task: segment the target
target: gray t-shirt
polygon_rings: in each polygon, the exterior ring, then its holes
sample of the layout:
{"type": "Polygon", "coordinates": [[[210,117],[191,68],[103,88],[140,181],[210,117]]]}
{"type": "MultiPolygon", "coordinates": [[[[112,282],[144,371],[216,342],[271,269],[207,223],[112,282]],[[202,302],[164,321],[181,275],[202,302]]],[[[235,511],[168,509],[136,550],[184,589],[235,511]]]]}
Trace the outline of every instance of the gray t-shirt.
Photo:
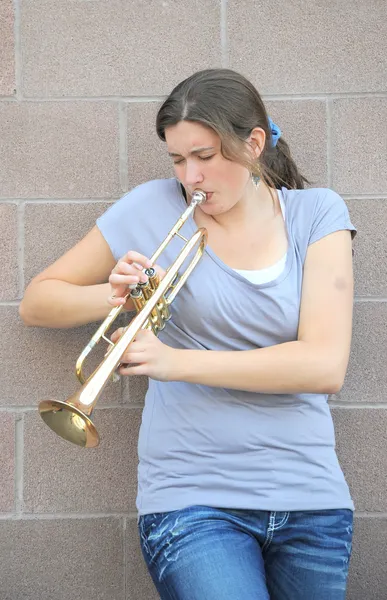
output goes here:
{"type": "MultiPolygon", "coordinates": [[[[275,394],[257,393],[178,382],[160,382],[149,379],[138,444],[139,457],[137,506],[139,514],[170,511],[193,505],[280,511],[353,508],[353,503],[336,455],[334,430],[326,395],[313,393],[293,394],[275,394]]],[[[279,344],[297,339],[303,270],[308,245],[335,231],[347,229],[356,234],[343,199],[330,189],[289,190],[283,188],[278,191],[284,204],[289,245],[285,267],[277,279],[264,284],[254,284],[223,263],[208,246],[203,257],[172,305],[172,318],[158,337],[172,347],[205,350],[247,350],[279,344]]],[[[116,260],[130,250],[136,250],[150,258],[187,206],[177,179],[148,181],[122,197],[96,221],[116,260]]],[[[184,242],[177,237],[159,258],[158,264],[167,269],[181,249],[184,242]]],[[[180,232],[188,238],[198,228],[191,217],[180,232]]]]}

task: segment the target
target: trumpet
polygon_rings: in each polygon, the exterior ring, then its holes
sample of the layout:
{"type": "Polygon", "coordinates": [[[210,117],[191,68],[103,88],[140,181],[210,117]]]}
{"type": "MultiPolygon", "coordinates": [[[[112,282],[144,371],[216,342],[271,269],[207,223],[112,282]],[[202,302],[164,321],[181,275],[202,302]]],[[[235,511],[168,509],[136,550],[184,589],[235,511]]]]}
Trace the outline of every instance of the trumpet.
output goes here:
{"type": "Polygon", "coordinates": [[[136,313],[131,322],[125,327],[119,339],[114,343],[105,335],[124,307],[124,305],[113,308],[92,337],[77,359],[75,367],[76,376],[81,384],[81,388],[65,401],[54,400],[42,400],[39,404],[39,413],[45,423],[58,435],[68,441],[80,446],[89,448],[98,446],[100,441],[99,433],[91,419],[92,413],[98,400],[109,380],[117,378],[117,369],[121,363],[121,359],[125,351],[141,329],[151,329],[156,336],[164,327],[166,323],[171,317],[170,306],[191,273],[202,257],[207,241],[207,230],[199,227],[189,240],[178,232],[199,204],[206,202],[206,193],[197,189],[192,196],[191,202],[150,259],[152,265],[175,236],[181,238],[185,243],[180,253],[166,271],[165,275],[161,280],[154,267],[144,270],[148,278],[147,282],[132,286],[125,298],[125,302],[130,298],[133,302],[136,313]],[[102,338],[110,345],[103,359],[91,375],[86,380],[83,370],[84,361],[102,338]],[[179,271],[193,251],[193,256],[181,275],[179,271]]]}

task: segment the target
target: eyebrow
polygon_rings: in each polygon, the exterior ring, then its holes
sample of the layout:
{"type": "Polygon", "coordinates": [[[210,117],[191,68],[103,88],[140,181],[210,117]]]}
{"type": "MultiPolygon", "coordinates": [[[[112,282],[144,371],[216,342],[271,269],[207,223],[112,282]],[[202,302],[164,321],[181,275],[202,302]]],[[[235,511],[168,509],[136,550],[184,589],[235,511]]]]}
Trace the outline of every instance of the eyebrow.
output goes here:
{"type": "MultiPolygon", "coordinates": [[[[213,150],[216,148],[212,147],[198,147],[200,148],[195,148],[190,151],[189,154],[192,155],[197,154],[203,151],[209,150],[213,150]]],[[[173,152],[169,152],[169,156],[173,157],[182,156],[182,155],[173,152]]]]}

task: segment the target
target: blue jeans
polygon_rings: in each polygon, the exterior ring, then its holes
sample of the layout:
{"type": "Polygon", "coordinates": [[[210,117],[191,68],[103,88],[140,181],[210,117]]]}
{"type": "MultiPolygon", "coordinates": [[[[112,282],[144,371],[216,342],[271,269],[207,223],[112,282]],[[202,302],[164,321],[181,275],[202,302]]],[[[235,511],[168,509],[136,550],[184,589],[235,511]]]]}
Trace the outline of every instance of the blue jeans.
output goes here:
{"type": "Polygon", "coordinates": [[[352,540],[353,512],[347,509],[293,512],[275,512],[248,510],[220,509],[201,506],[192,506],[185,509],[164,513],[144,515],[139,518],[139,528],[142,552],[153,581],[162,600],[344,600],[352,540]]]}

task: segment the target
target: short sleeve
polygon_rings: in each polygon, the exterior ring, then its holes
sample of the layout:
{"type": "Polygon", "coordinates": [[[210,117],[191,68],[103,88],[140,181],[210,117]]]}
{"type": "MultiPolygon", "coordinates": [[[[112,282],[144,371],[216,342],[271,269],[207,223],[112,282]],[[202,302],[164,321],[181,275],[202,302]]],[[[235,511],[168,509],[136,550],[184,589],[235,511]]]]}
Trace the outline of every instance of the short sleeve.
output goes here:
{"type": "Polygon", "coordinates": [[[180,203],[181,199],[178,193],[178,187],[174,178],[166,179],[152,180],[139,185],[123,196],[105,211],[96,221],[97,226],[108,245],[115,259],[118,260],[130,250],[134,250],[150,258],[180,214],[180,203]]]}
{"type": "Polygon", "coordinates": [[[96,224],[109,246],[114,257],[117,261],[129,250],[134,249],[141,253],[149,252],[147,241],[150,235],[149,226],[149,215],[155,214],[155,200],[165,193],[165,187],[169,184],[164,180],[153,180],[139,185],[124,195],[111,206],[96,220],[96,224]]]}
{"type": "Polygon", "coordinates": [[[111,206],[96,220],[96,224],[108,245],[115,259],[117,260],[126,253],[124,240],[130,238],[129,221],[129,216],[134,192],[130,192],[119,199],[111,206]]]}
{"type": "Polygon", "coordinates": [[[347,206],[342,197],[331,189],[326,189],[318,195],[316,206],[309,239],[309,245],[331,233],[341,230],[351,230],[352,240],[355,236],[357,231],[354,225],[352,224],[347,206]]]}

